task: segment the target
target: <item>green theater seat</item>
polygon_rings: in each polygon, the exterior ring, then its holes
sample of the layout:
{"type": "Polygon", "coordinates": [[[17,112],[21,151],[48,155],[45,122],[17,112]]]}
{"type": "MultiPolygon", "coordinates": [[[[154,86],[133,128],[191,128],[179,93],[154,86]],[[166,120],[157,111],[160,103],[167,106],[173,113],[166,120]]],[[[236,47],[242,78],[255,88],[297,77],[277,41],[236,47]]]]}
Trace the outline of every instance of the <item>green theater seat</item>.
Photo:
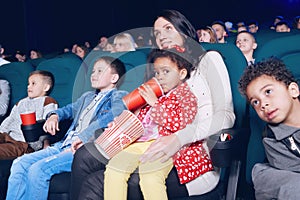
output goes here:
{"type": "Polygon", "coordinates": [[[59,107],[65,106],[66,105],[72,102],[73,92],[73,88],[75,93],[76,92],[76,88],[74,88],[74,84],[76,76],[78,71],[81,66],[82,60],[78,57],[75,54],[74,56],[62,57],[58,57],[46,60],[47,61],[42,62],[38,65],[37,70],[44,70],[49,71],[54,74],[55,79],[55,83],[53,89],[53,90],[50,95],[51,96],[59,103],[59,107]]]}
{"type": "Polygon", "coordinates": [[[21,99],[27,96],[27,92],[28,78],[30,72],[34,71],[34,67],[29,63],[25,62],[13,62],[1,66],[0,69],[0,79],[4,79],[8,81],[10,85],[11,91],[9,107],[8,111],[9,110],[10,111],[15,104],[21,99]]]}

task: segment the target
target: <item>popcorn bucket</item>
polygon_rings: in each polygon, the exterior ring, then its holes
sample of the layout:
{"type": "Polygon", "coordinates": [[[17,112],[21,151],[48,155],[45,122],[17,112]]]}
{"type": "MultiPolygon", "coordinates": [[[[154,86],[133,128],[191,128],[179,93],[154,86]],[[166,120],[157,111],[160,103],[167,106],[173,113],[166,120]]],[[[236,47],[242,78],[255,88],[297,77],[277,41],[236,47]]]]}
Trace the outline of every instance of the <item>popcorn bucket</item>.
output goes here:
{"type": "Polygon", "coordinates": [[[20,115],[22,123],[22,125],[31,125],[36,123],[36,114],[35,112],[31,112],[29,113],[21,113],[20,115]]]}
{"type": "MultiPolygon", "coordinates": [[[[128,110],[133,111],[133,112],[139,108],[144,107],[142,106],[146,105],[146,101],[144,99],[140,94],[137,88],[130,93],[123,97],[123,101],[128,110]]],[[[151,79],[145,83],[143,84],[148,85],[153,89],[153,90],[157,97],[161,97],[159,96],[163,95],[163,90],[160,85],[156,78],[153,78],[151,79]]],[[[140,87],[142,87],[141,85],[140,87]]]]}
{"type": "Polygon", "coordinates": [[[95,140],[95,144],[98,150],[100,150],[102,154],[109,159],[111,158],[123,149],[125,148],[137,139],[144,133],[144,129],[142,124],[140,120],[131,112],[127,110],[124,110],[114,121],[113,126],[107,129],[95,140]]]}

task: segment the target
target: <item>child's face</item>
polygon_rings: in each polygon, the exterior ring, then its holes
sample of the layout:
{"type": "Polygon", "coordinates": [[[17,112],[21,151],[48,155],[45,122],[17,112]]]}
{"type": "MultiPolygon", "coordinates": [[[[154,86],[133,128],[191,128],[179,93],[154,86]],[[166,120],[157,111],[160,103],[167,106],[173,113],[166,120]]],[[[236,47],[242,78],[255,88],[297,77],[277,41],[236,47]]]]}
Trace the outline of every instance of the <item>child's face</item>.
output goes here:
{"type": "Polygon", "coordinates": [[[201,35],[199,39],[200,42],[210,42],[211,38],[211,37],[208,31],[202,29],[201,31],[201,35]]]}
{"type": "Polygon", "coordinates": [[[38,74],[33,74],[35,75],[31,75],[28,79],[28,84],[27,89],[28,97],[33,98],[44,96],[45,96],[47,91],[48,91],[50,87],[49,84],[46,83],[46,81],[44,81],[43,76],[38,74]]]}
{"type": "Polygon", "coordinates": [[[257,43],[253,40],[252,36],[247,33],[240,33],[237,37],[236,41],[236,45],[243,53],[247,53],[252,52],[256,49],[257,45],[257,43]]]}
{"type": "Polygon", "coordinates": [[[115,39],[114,44],[114,50],[117,52],[122,52],[129,51],[131,50],[130,41],[126,40],[128,39],[122,38],[117,38],[119,39],[115,39]]]}
{"type": "Polygon", "coordinates": [[[297,98],[299,94],[299,89],[297,83],[291,83],[288,87],[282,82],[278,81],[274,78],[269,76],[263,75],[253,80],[248,86],[246,92],[248,98],[251,104],[256,111],[259,117],[263,120],[269,123],[276,124],[281,123],[290,124],[295,117],[295,112],[298,112],[297,109],[293,109],[296,102],[299,103],[297,98]]]}
{"type": "Polygon", "coordinates": [[[168,58],[164,57],[160,58],[157,58],[154,63],[154,68],[155,76],[160,84],[165,94],[183,82],[184,78],[185,78],[187,73],[186,69],[178,69],[177,65],[168,58]]]}
{"type": "Polygon", "coordinates": [[[91,83],[92,87],[96,89],[100,89],[102,91],[108,90],[114,87],[114,83],[117,82],[118,79],[116,79],[117,74],[113,73],[112,74],[112,70],[109,64],[107,64],[104,60],[100,60],[95,63],[91,76],[91,83]]]}

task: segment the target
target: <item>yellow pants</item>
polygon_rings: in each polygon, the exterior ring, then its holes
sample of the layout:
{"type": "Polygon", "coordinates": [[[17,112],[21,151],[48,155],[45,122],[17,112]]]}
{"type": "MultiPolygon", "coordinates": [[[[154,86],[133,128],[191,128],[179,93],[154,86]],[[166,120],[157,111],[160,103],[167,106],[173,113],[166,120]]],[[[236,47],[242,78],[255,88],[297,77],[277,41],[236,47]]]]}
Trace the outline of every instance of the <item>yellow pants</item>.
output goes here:
{"type": "Polygon", "coordinates": [[[153,141],[149,142],[137,142],[132,144],[112,158],[109,162],[106,168],[104,179],[104,200],[127,200],[127,182],[131,174],[138,168],[137,174],[139,172],[140,182],[140,186],[145,200],[168,200],[167,195],[165,183],[165,179],[166,179],[173,166],[172,158],[162,164],[159,160],[154,162],[140,163],[139,160],[140,156],[144,153],[153,141]]]}

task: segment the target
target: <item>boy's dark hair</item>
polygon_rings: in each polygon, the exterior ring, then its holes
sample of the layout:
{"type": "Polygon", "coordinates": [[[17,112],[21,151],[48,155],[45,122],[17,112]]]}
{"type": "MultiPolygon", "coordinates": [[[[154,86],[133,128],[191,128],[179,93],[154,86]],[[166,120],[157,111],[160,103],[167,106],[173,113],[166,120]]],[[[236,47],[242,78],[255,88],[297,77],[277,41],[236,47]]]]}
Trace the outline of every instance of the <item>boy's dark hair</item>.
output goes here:
{"type": "Polygon", "coordinates": [[[190,78],[191,74],[191,72],[193,69],[192,59],[190,58],[189,54],[185,52],[181,52],[177,50],[175,49],[177,48],[174,48],[170,49],[163,50],[159,49],[153,49],[148,56],[148,64],[153,64],[157,58],[161,58],[164,57],[168,58],[178,66],[178,69],[186,69],[187,71],[187,75],[185,79],[185,80],[190,78]]]}
{"type": "Polygon", "coordinates": [[[283,20],[279,21],[279,22],[275,24],[275,29],[277,26],[286,25],[289,29],[290,27],[290,26],[288,22],[289,21],[283,20]]]}
{"type": "Polygon", "coordinates": [[[51,92],[55,83],[55,79],[53,74],[51,72],[42,70],[36,70],[32,72],[29,75],[29,77],[36,74],[39,75],[41,75],[48,85],[49,83],[50,88],[49,89],[46,93],[46,95],[49,95],[51,92]]]}
{"type": "Polygon", "coordinates": [[[247,25],[248,26],[253,25],[258,26],[258,22],[256,20],[252,20],[248,22],[247,25]]]}
{"type": "Polygon", "coordinates": [[[255,79],[263,75],[265,75],[270,76],[274,78],[278,81],[282,82],[287,86],[288,86],[293,82],[297,83],[296,79],[291,72],[287,69],[285,63],[284,65],[283,61],[275,57],[272,57],[252,65],[247,66],[242,76],[239,81],[239,89],[242,95],[246,96],[247,98],[246,90],[249,84],[255,79]]]}
{"type": "Polygon", "coordinates": [[[116,82],[119,82],[121,78],[125,75],[126,71],[125,65],[124,64],[120,59],[109,56],[104,56],[100,57],[98,60],[97,59],[95,63],[99,61],[99,60],[103,60],[108,64],[109,64],[114,73],[118,74],[119,76],[119,80],[116,82]]]}

